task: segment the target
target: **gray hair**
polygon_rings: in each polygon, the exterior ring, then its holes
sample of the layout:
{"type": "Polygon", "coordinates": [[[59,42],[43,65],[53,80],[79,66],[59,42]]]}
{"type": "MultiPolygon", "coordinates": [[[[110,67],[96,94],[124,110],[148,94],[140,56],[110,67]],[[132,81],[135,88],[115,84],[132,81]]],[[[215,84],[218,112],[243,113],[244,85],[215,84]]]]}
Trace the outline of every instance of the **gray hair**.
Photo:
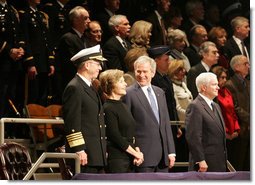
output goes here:
{"type": "Polygon", "coordinates": [[[134,66],[135,70],[138,64],[142,64],[149,63],[151,67],[151,70],[154,74],[156,71],[156,62],[153,60],[155,59],[153,59],[148,56],[141,56],[134,62],[134,66]]]}
{"type": "Polygon", "coordinates": [[[109,26],[111,30],[114,30],[114,27],[120,25],[121,24],[123,19],[127,19],[128,18],[124,15],[118,14],[119,15],[114,15],[111,17],[110,18],[108,22],[108,26],[109,26]]]}
{"type": "Polygon", "coordinates": [[[81,16],[82,14],[82,12],[87,11],[84,7],[80,6],[78,6],[74,7],[74,8],[70,10],[69,15],[69,19],[71,23],[73,23],[75,18],[77,18],[81,16]]]}
{"type": "Polygon", "coordinates": [[[202,55],[209,52],[209,48],[210,46],[215,47],[216,47],[216,44],[210,41],[207,41],[203,42],[199,48],[199,51],[198,52],[200,56],[204,56],[202,55]]]}
{"type": "Polygon", "coordinates": [[[208,85],[212,79],[216,79],[217,81],[217,77],[214,73],[210,72],[204,72],[200,74],[199,74],[196,79],[196,86],[199,93],[201,92],[201,87],[204,85],[208,85]]]}
{"type": "Polygon", "coordinates": [[[230,66],[233,71],[235,71],[236,66],[239,64],[240,64],[241,61],[245,58],[247,58],[243,55],[235,55],[231,60],[230,62],[230,66]]]}
{"type": "Polygon", "coordinates": [[[242,26],[245,22],[249,22],[250,21],[246,18],[241,16],[238,16],[234,18],[231,20],[231,26],[234,31],[238,26],[242,26]]]}
{"type": "Polygon", "coordinates": [[[189,45],[186,34],[185,32],[179,29],[168,29],[167,37],[168,39],[168,43],[170,46],[174,44],[173,43],[177,40],[183,39],[188,47],[189,45]]]}

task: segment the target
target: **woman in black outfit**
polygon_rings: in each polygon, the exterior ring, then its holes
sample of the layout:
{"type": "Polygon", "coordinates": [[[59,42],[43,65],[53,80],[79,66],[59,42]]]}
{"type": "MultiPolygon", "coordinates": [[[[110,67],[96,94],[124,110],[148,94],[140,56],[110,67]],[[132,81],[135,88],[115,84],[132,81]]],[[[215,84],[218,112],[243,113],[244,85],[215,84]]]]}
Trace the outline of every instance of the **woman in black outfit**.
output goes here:
{"type": "Polygon", "coordinates": [[[106,127],[106,133],[108,141],[107,143],[108,161],[108,167],[110,173],[124,173],[133,171],[133,165],[140,165],[143,161],[143,154],[135,144],[135,121],[125,104],[121,101],[121,97],[126,94],[126,89],[127,85],[124,79],[123,75],[124,75],[123,71],[115,69],[110,69],[112,70],[107,70],[101,73],[99,79],[101,83],[102,88],[107,97],[107,99],[104,104],[105,119],[106,127]]]}

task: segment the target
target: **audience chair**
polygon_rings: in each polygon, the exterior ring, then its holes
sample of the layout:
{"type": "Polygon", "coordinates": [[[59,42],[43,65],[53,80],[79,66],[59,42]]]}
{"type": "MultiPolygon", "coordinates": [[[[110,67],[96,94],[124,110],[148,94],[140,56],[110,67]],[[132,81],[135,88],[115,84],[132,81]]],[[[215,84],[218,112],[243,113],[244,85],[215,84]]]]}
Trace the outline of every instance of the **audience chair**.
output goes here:
{"type": "Polygon", "coordinates": [[[10,143],[3,143],[0,147],[0,180],[22,180],[32,166],[32,164],[29,152],[27,148],[17,143],[13,142],[8,142],[10,143]]]}
{"type": "MultiPolygon", "coordinates": [[[[37,151],[48,151],[49,146],[61,140],[61,136],[58,136],[54,135],[53,129],[51,124],[29,124],[30,131],[33,144],[32,143],[32,147],[34,150],[34,156],[37,157],[37,151]]],[[[59,105],[53,105],[46,107],[36,104],[29,104],[25,106],[25,113],[28,118],[49,119],[53,119],[61,116],[61,106],[59,105]]]]}

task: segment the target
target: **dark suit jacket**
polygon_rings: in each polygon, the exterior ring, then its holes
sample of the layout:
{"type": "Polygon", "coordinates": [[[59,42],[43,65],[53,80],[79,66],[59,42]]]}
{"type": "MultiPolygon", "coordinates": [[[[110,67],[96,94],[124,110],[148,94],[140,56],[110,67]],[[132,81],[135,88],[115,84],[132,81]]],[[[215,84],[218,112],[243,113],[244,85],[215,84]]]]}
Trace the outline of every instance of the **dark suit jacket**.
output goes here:
{"type": "MultiPolygon", "coordinates": [[[[237,44],[233,38],[232,36],[231,38],[227,40],[227,41],[223,47],[223,52],[226,56],[229,62],[230,62],[232,58],[236,55],[242,55],[242,53],[237,44]]],[[[233,76],[234,74],[233,70],[231,69],[233,68],[228,68],[230,76],[233,76]]],[[[248,51],[248,55],[250,56],[249,46],[245,43],[247,51],[248,51]]]]}
{"type": "Polygon", "coordinates": [[[239,78],[235,75],[229,79],[226,83],[226,87],[231,93],[234,101],[235,111],[238,117],[238,119],[241,129],[241,133],[239,134],[243,137],[245,137],[249,136],[249,132],[248,128],[250,127],[250,84],[249,80],[245,79],[246,85],[247,86],[244,86],[239,78]]]}
{"type": "Polygon", "coordinates": [[[76,68],[72,63],[70,60],[73,56],[81,50],[85,48],[83,41],[73,29],[71,29],[71,30],[62,36],[59,42],[56,53],[56,61],[58,69],[56,70],[59,70],[61,72],[63,80],[63,90],[65,87],[68,83],[74,76],[76,73],[76,68]]]}
{"type": "Polygon", "coordinates": [[[187,75],[187,86],[190,91],[191,91],[193,98],[196,98],[198,94],[197,88],[195,83],[196,79],[196,77],[200,74],[204,72],[207,72],[205,68],[204,67],[201,62],[200,63],[192,67],[191,68],[188,72],[187,75]]]}
{"type": "Polygon", "coordinates": [[[193,22],[191,22],[189,18],[186,18],[186,19],[182,21],[182,24],[180,28],[182,29],[180,30],[183,30],[186,34],[188,39],[190,40],[190,35],[191,37],[190,31],[193,26],[195,26],[193,22]]]}
{"type": "Polygon", "coordinates": [[[113,36],[112,32],[109,27],[108,22],[110,18],[110,15],[105,11],[107,10],[103,9],[102,10],[96,13],[94,17],[95,17],[94,19],[98,21],[99,21],[101,27],[103,31],[102,38],[102,45],[104,45],[109,38],[113,36]]]}
{"type": "Polygon", "coordinates": [[[166,96],[166,100],[169,114],[171,122],[172,121],[177,121],[179,120],[176,108],[176,100],[175,102],[173,87],[171,79],[167,76],[168,75],[163,76],[158,72],[156,72],[156,73],[152,80],[152,84],[159,87],[164,90],[166,96]]]}
{"type": "Polygon", "coordinates": [[[157,166],[162,158],[164,163],[167,167],[169,163],[168,154],[175,153],[175,148],[168,112],[168,110],[165,98],[165,94],[163,90],[156,86],[152,86],[157,98],[157,101],[159,106],[160,124],[158,124],[157,120],[146,97],[138,83],[135,83],[127,89],[127,93],[125,97],[124,96],[124,101],[128,106],[131,111],[133,116],[136,121],[136,143],[140,148],[144,155],[144,161],[141,166],[144,167],[157,166]]]}
{"type": "Polygon", "coordinates": [[[234,74],[226,83],[226,88],[229,89],[232,94],[236,114],[238,118],[238,120],[240,127],[240,131],[239,135],[236,139],[232,140],[229,149],[231,153],[231,156],[229,156],[229,160],[231,163],[235,168],[235,169],[240,171],[244,170],[246,171],[250,169],[250,83],[246,78],[245,80],[246,84],[245,86],[243,85],[241,80],[235,75],[234,74]]]}
{"type": "MultiPolygon", "coordinates": [[[[112,36],[105,44],[102,49],[103,51],[103,56],[108,60],[106,63],[108,69],[119,69],[125,71],[123,72],[127,72],[127,67],[124,61],[124,57],[126,56],[127,50],[126,50],[115,36],[112,36]]],[[[131,47],[131,44],[128,42],[127,41],[128,49],[132,48],[131,47]]]]}
{"type": "Polygon", "coordinates": [[[185,48],[183,52],[184,52],[184,54],[188,57],[191,67],[196,65],[197,64],[201,61],[201,58],[195,48],[191,45],[189,47],[185,48]]]}
{"type": "Polygon", "coordinates": [[[162,30],[162,28],[159,21],[158,22],[158,18],[155,12],[153,11],[145,20],[153,24],[151,35],[152,34],[150,38],[150,46],[163,45],[164,45],[163,35],[162,30]]]}
{"type": "Polygon", "coordinates": [[[70,143],[66,142],[66,152],[75,152],[83,150],[87,153],[88,157],[88,166],[104,166],[106,163],[106,148],[105,131],[105,127],[103,109],[102,105],[100,100],[93,90],[77,75],[69,82],[64,92],[63,97],[63,115],[65,131],[67,137],[71,137],[76,134],[79,135],[80,131],[84,140],[86,144],[76,144],[74,147],[70,148],[69,144],[70,143]]]}
{"type": "Polygon", "coordinates": [[[208,166],[208,171],[211,172],[213,171],[218,172],[226,172],[226,162],[227,158],[226,149],[226,139],[224,125],[224,121],[219,105],[215,103],[217,111],[220,117],[220,121],[217,120],[213,112],[204,99],[199,95],[198,95],[196,99],[187,107],[186,114],[185,123],[187,127],[186,132],[186,138],[189,148],[190,153],[189,160],[190,165],[189,170],[195,170],[194,166],[198,162],[205,160],[208,166]]]}
{"type": "MultiPolygon", "coordinates": [[[[226,53],[226,55],[229,60],[229,62],[232,58],[233,57],[236,55],[242,55],[242,53],[237,44],[233,38],[232,36],[231,38],[227,40],[227,41],[223,47],[223,51],[225,55],[226,53]]],[[[248,51],[249,56],[250,54],[249,47],[245,42],[246,47],[248,51]]]]}

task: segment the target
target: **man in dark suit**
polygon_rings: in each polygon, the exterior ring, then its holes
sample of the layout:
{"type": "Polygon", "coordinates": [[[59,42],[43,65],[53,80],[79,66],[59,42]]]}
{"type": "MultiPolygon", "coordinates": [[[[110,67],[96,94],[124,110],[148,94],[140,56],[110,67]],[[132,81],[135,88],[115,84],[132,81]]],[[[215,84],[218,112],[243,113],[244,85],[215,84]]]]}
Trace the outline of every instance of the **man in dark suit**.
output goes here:
{"type": "MultiPolygon", "coordinates": [[[[178,114],[176,108],[176,104],[172,81],[168,75],[167,75],[170,62],[169,56],[170,52],[170,48],[167,46],[162,45],[160,46],[154,46],[148,49],[147,50],[149,56],[155,60],[157,66],[155,75],[152,80],[151,83],[154,85],[159,87],[164,90],[165,94],[166,101],[171,122],[172,121],[179,121],[179,120],[178,114]]],[[[176,160],[181,161],[185,160],[183,158],[185,152],[183,151],[184,147],[182,142],[184,138],[184,135],[182,138],[182,132],[178,125],[173,125],[172,127],[173,137],[175,142],[176,152],[177,155],[176,160]]]]}
{"type": "Polygon", "coordinates": [[[190,45],[183,50],[184,54],[188,57],[190,64],[191,67],[199,63],[201,59],[201,58],[198,52],[200,47],[202,43],[208,40],[207,33],[207,32],[204,26],[200,25],[195,25],[190,31],[190,35],[188,38],[190,45]]]}
{"type": "Polygon", "coordinates": [[[112,36],[113,36],[113,34],[108,24],[109,19],[119,10],[120,6],[120,0],[104,0],[104,5],[103,9],[95,13],[94,18],[95,20],[99,21],[99,22],[101,26],[103,31],[102,38],[102,45],[104,45],[107,40],[112,36]]]}
{"type": "Polygon", "coordinates": [[[104,172],[104,168],[106,164],[106,148],[105,127],[103,109],[99,96],[92,86],[92,81],[97,78],[100,70],[102,70],[101,63],[104,59],[101,54],[99,45],[82,50],[70,59],[77,68],[77,73],[73,79],[68,84],[63,94],[63,118],[65,123],[66,143],[66,152],[77,153],[80,159],[81,165],[81,172],[88,173],[97,173],[104,172]]]}
{"type": "Polygon", "coordinates": [[[196,84],[199,94],[195,99],[187,108],[186,113],[185,124],[187,125],[186,132],[186,138],[189,148],[190,153],[189,160],[189,170],[193,171],[206,172],[226,172],[227,168],[226,137],[225,133],[224,120],[219,105],[213,102],[213,100],[218,94],[219,87],[216,75],[210,72],[206,72],[200,74],[196,79],[196,84]]]}
{"type": "Polygon", "coordinates": [[[235,111],[238,117],[238,121],[240,125],[240,132],[238,137],[232,140],[229,146],[228,151],[232,154],[229,160],[236,170],[241,171],[250,171],[250,81],[245,78],[249,74],[250,64],[246,56],[240,55],[236,55],[230,60],[230,65],[235,74],[226,82],[225,86],[232,94],[235,107],[235,111]]]}
{"type": "Polygon", "coordinates": [[[181,28],[187,35],[189,39],[190,37],[191,35],[192,37],[190,30],[191,32],[192,27],[196,26],[194,25],[199,25],[204,19],[204,15],[205,11],[203,3],[203,1],[199,0],[188,0],[190,1],[186,1],[185,8],[185,12],[187,16],[188,17],[185,17],[182,23],[181,28]]]}
{"type": "Polygon", "coordinates": [[[216,64],[217,64],[219,56],[218,51],[215,44],[213,42],[207,41],[200,46],[199,50],[199,54],[202,58],[201,62],[194,66],[188,71],[187,76],[187,86],[188,88],[191,92],[193,97],[195,98],[198,94],[197,88],[195,82],[196,77],[201,73],[210,71],[211,67],[216,64]]]}
{"type": "Polygon", "coordinates": [[[62,80],[61,90],[60,94],[61,96],[64,89],[68,83],[74,76],[76,72],[76,68],[75,67],[70,60],[70,58],[80,51],[86,47],[84,44],[83,36],[84,32],[87,28],[90,21],[89,15],[88,11],[84,8],[80,6],[77,6],[71,10],[69,14],[69,18],[71,23],[72,29],[68,32],[63,35],[60,40],[56,51],[56,64],[61,74],[62,80]]]}
{"type": "MultiPolygon", "coordinates": [[[[229,61],[236,55],[242,55],[246,56],[249,61],[250,49],[249,44],[250,44],[248,39],[250,30],[249,21],[248,19],[244,17],[238,16],[239,17],[235,17],[231,22],[231,24],[233,31],[233,36],[229,38],[223,48],[223,50],[227,57],[229,61]]],[[[229,70],[230,74],[231,77],[234,73],[231,67],[229,70]]]]}
{"type": "Polygon", "coordinates": [[[124,57],[125,57],[127,52],[131,47],[131,45],[127,39],[128,35],[129,35],[131,26],[130,25],[128,20],[126,16],[122,15],[115,15],[111,17],[109,21],[109,25],[113,33],[113,36],[104,44],[102,49],[103,51],[103,56],[108,60],[106,64],[107,68],[110,69],[118,69],[122,70],[126,73],[128,71],[127,67],[124,61],[124,57]]]}
{"type": "Polygon", "coordinates": [[[151,58],[147,56],[141,56],[134,63],[136,82],[132,86],[128,87],[126,96],[124,97],[124,101],[128,106],[133,116],[136,121],[136,133],[135,135],[137,146],[139,146],[141,151],[144,155],[144,161],[141,166],[136,168],[136,172],[168,172],[168,168],[172,168],[174,166],[175,158],[175,146],[173,138],[165,95],[164,91],[158,87],[151,85],[151,80],[155,74],[156,70],[156,65],[155,61],[151,58]]]}
{"type": "Polygon", "coordinates": [[[164,18],[165,13],[169,11],[170,5],[171,4],[169,0],[156,0],[156,8],[149,16],[144,19],[149,22],[153,25],[151,34],[150,43],[151,46],[162,45],[166,45],[166,34],[167,30],[166,30],[164,21],[163,16],[164,18]]]}

